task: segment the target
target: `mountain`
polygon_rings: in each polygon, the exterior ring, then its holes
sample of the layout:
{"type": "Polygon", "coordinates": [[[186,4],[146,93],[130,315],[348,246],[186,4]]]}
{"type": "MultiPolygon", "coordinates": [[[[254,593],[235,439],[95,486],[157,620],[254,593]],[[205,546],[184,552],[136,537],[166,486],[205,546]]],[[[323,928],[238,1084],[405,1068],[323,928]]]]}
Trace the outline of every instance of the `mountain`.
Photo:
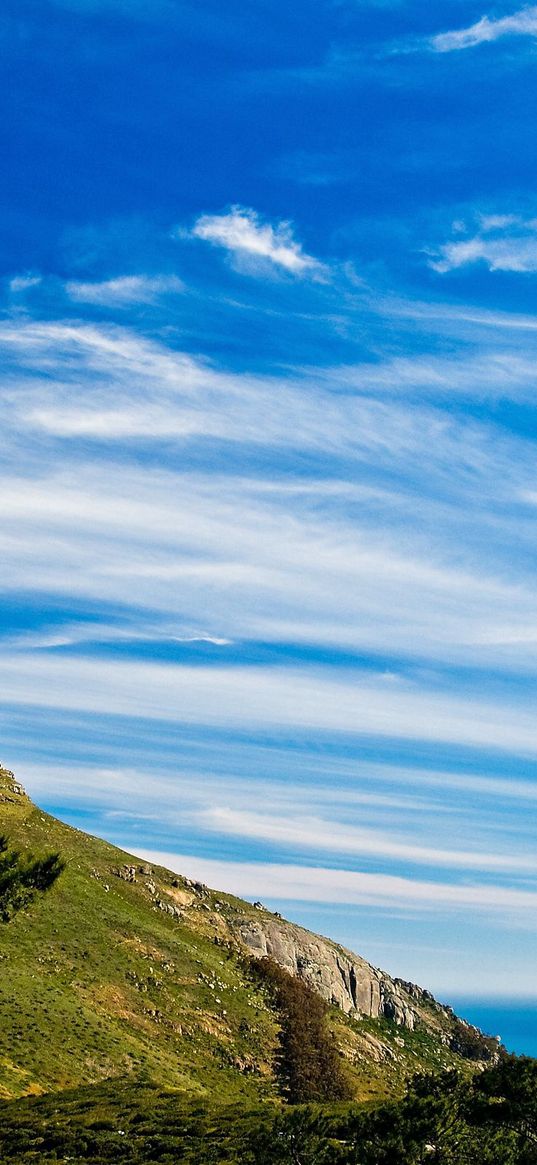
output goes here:
{"type": "Polygon", "coordinates": [[[194,1096],[253,1102],[278,1097],[276,1058],[282,1016],[253,967],[252,956],[266,956],[308,985],[326,1002],[328,1023],[357,1100],[370,1100],[402,1094],[405,1079],[417,1072],[459,1067],[469,1073],[477,1061],[495,1059],[496,1046],[417,986],[394,979],[332,941],[309,932],[263,907],[211,889],[137,858],[65,824],[35,806],[10,771],[0,767],[0,834],[6,834],[10,850],[41,857],[58,852],[66,867],[48,891],[0,927],[0,1097],[9,1098],[97,1083],[113,1078],[137,1079],[194,1096]]]}

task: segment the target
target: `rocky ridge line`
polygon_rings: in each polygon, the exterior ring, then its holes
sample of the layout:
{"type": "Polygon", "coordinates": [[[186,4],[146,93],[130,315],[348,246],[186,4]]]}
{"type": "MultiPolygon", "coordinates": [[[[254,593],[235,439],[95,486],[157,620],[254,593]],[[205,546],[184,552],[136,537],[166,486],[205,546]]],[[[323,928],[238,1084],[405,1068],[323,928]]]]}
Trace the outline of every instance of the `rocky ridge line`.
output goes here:
{"type": "Polygon", "coordinates": [[[347,1015],[393,1020],[398,1025],[413,1030],[423,1018],[423,1006],[438,1008],[439,1014],[444,1011],[429,992],[415,985],[394,979],[371,965],[364,959],[327,939],[315,935],[292,923],[275,918],[265,911],[258,918],[235,923],[236,934],[249,953],[258,957],[269,956],[285,969],[301,978],[317,991],[326,1002],[337,1006],[347,1015]]]}

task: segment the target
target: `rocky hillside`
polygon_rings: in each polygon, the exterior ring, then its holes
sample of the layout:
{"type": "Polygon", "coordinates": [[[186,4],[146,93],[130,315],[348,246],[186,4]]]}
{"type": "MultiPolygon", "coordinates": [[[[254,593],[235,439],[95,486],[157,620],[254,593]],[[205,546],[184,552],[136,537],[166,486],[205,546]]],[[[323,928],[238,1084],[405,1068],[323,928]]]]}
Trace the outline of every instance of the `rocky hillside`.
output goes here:
{"type": "Polygon", "coordinates": [[[0,1096],[14,1096],[94,1082],[113,1076],[133,1075],[196,1094],[255,1100],[277,1094],[273,1068],[280,1020],[250,966],[250,956],[268,954],[284,968],[307,981],[330,1005],[330,1027],[352,1079],[357,1099],[399,1094],[407,1076],[418,1071],[470,1064],[465,1057],[489,1056],[493,1047],[420,988],[393,979],[350,952],[281,918],[262,907],[218,892],[140,860],[60,822],[35,806],[10,771],[0,768],[0,834],[7,834],[11,848],[39,856],[58,850],[67,866],[51,890],[39,901],[0,927],[0,1096]]]}
{"type": "Polygon", "coordinates": [[[390,977],[350,951],[329,940],[313,934],[294,924],[275,917],[258,906],[261,912],[258,918],[233,925],[233,931],[248,950],[258,957],[269,956],[290,972],[302,978],[320,994],[325,1001],[341,1009],[345,1015],[387,1019],[400,1026],[413,1030],[419,1024],[436,1032],[441,1015],[449,1025],[451,1018],[446,1009],[437,1004],[430,993],[414,985],[390,977]]]}

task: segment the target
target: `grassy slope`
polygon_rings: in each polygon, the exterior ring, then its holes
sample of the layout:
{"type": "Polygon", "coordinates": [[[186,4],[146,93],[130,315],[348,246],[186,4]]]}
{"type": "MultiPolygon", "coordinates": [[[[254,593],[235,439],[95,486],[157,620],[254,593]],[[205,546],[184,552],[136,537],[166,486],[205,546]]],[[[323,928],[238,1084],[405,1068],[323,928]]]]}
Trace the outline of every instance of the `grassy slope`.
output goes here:
{"type": "Polygon", "coordinates": [[[230,1105],[210,1104],[160,1089],[146,1082],[121,1080],[31,1099],[24,1099],[2,1105],[0,1125],[0,1158],[18,1165],[33,1165],[38,1161],[85,1161],[98,1163],[165,1162],[205,1165],[209,1163],[243,1161],[256,1133],[271,1124],[279,1110],[272,1104],[234,1103],[230,1105]]]}
{"type": "MultiPolygon", "coordinates": [[[[25,796],[13,796],[10,776],[0,768],[0,799],[0,829],[15,847],[39,854],[59,850],[68,867],[48,894],[0,930],[0,1098],[65,1088],[128,1074],[154,1081],[160,1086],[225,1101],[253,1102],[278,1096],[271,1069],[277,1039],[278,1023],[259,987],[250,978],[247,965],[226,923],[253,912],[252,905],[221,893],[199,889],[161,868],[138,876],[133,885],[113,873],[125,864],[140,866],[140,861],[43,813],[25,796]],[[158,900],[184,908],[181,918],[173,917],[155,905],[158,900]]],[[[461,1062],[438,1041],[423,1031],[411,1033],[385,1021],[352,1021],[333,1010],[331,1024],[356,1084],[356,1096],[365,1100],[400,1092],[405,1075],[461,1062]]]]}

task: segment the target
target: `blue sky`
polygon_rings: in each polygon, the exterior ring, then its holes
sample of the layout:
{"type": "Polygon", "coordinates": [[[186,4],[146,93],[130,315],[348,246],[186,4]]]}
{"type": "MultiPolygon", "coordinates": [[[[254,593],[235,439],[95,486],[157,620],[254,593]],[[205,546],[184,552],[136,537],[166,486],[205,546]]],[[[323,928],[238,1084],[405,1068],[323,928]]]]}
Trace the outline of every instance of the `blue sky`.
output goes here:
{"type": "Polygon", "coordinates": [[[132,0],[7,0],[1,19],[9,113],[3,117],[1,554],[2,626],[1,756],[42,804],[75,824],[275,908],[352,946],[371,961],[448,997],[534,995],[537,771],[537,445],[537,198],[536,102],[537,6],[342,0],[195,4],[132,0]]]}

